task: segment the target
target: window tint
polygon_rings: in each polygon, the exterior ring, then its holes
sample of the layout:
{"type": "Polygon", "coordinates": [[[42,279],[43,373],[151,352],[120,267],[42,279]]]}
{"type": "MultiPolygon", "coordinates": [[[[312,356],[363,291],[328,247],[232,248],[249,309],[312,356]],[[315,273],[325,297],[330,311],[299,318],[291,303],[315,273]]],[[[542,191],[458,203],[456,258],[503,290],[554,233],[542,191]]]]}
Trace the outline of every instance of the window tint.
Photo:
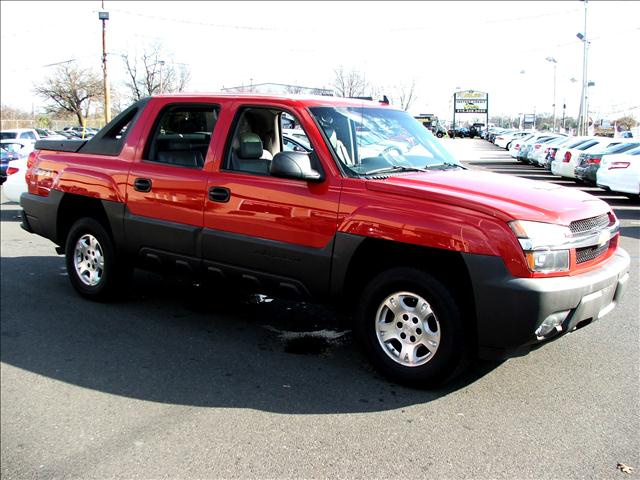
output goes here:
{"type": "Polygon", "coordinates": [[[146,149],[144,159],[151,161],[183,167],[196,168],[202,168],[204,163],[214,129],[218,116],[218,107],[211,105],[191,105],[176,105],[168,107],[160,114],[159,119],[154,127],[154,132],[146,149]]]}
{"type": "Polygon", "coordinates": [[[435,138],[433,134],[405,112],[388,108],[371,107],[311,107],[310,111],[320,126],[341,167],[347,174],[360,175],[369,175],[382,172],[398,172],[412,170],[459,168],[461,166],[435,138]]]}
{"type": "Polygon", "coordinates": [[[16,139],[17,137],[17,133],[15,132],[0,132],[0,139],[4,140],[7,139],[16,139]]]}
{"type": "Polygon", "coordinates": [[[576,141],[567,146],[568,149],[574,148],[588,142],[588,139],[582,139],[578,141],[576,141]]]}
{"type": "Polygon", "coordinates": [[[285,151],[295,151],[309,154],[310,165],[317,169],[318,163],[306,134],[303,129],[299,127],[300,123],[297,118],[287,112],[274,108],[245,108],[239,112],[235,123],[234,132],[228,149],[224,168],[228,170],[263,175],[270,175],[271,162],[276,154],[285,151]]]}
{"type": "Polygon", "coordinates": [[[23,144],[13,143],[1,143],[1,148],[6,151],[17,153],[23,148],[23,144]]]}
{"type": "Polygon", "coordinates": [[[582,151],[587,149],[597,144],[599,142],[595,140],[590,140],[581,145],[575,148],[578,150],[582,151]]]}

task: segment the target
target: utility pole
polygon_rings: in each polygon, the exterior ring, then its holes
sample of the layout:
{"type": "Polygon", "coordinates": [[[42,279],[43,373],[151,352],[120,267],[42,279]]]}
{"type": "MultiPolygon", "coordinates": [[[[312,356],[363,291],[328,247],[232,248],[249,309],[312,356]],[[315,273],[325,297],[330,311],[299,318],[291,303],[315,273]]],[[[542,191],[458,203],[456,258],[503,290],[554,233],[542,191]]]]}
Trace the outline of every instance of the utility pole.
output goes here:
{"type": "Polygon", "coordinates": [[[163,80],[163,68],[165,64],[165,61],[163,60],[159,60],[158,62],[159,66],[160,84],[160,94],[162,94],[164,89],[163,80]]]}
{"type": "Polygon", "coordinates": [[[584,33],[579,33],[576,35],[583,43],[583,74],[582,91],[580,105],[581,105],[579,118],[578,131],[579,135],[588,135],[588,115],[587,92],[587,79],[588,49],[587,28],[587,16],[588,0],[584,0],[584,33]]]}
{"type": "Polygon", "coordinates": [[[105,124],[109,123],[111,119],[110,96],[110,89],[108,81],[107,59],[106,40],[106,22],[109,18],[109,13],[104,10],[104,0],[102,0],[102,9],[99,13],[99,18],[102,22],[102,62],[103,66],[104,100],[104,114],[105,124]]]}
{"type": "Polygon", "coordinates": [[[546,60],[552,63],[554,68],[553,85],[553,126],[552,128],[553,132],[556,132],[556,82],[557,64],[557,60],[552,57],[547,57],[546,60]]]}

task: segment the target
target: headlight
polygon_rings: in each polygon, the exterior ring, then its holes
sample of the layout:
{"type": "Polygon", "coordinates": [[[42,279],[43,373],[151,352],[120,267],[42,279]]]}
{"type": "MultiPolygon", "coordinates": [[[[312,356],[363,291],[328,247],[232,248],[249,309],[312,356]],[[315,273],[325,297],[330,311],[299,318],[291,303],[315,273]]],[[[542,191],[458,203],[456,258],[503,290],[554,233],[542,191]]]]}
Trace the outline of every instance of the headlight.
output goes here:
{"type": "Polygon", "coordinates": [[[550,272],[567,271],[569,267],[569,251],[566,244],[571,235],[569,228],[560,225],[538,222],[517,220],[508,224],[518,239],[523,250],[530,270],[536,272],[550,272]]]}

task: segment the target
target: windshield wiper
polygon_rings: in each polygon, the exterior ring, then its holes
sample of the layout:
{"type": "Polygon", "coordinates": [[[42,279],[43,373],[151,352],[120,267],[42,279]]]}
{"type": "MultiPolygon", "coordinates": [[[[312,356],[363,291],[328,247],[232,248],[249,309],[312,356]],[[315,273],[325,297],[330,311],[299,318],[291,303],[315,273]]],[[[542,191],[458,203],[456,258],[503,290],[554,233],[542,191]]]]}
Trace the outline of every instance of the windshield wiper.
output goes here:
{"type": "Polygon", "coordinates": [[[378,173],[398,171],[399,172],[426,172],[430,171],[426,168],[413,167],[398,165],[393,165],[386,167],[380,168],[365,172],[364,175],[370,175],[378,173]]]}
{"type": "Polygon", "coordinates": [[[446,169],[450,167],[453,167],[465,169],[466,168],[462,165],[454,163],[444,162],[443,163],[429,164],[428,164],[423,168],[428,169],[446,169]]]}

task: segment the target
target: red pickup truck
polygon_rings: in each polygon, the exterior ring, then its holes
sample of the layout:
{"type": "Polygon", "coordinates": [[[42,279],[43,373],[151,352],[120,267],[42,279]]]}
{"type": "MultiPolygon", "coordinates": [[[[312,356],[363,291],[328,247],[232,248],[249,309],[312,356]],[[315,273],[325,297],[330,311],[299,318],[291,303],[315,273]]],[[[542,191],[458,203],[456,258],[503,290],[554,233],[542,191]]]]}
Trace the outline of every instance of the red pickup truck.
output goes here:
{"type": "Polygon", "coordinates": [[[144,99],[126,109],[89,141],[39,141],[28,161],[27,192],[21,198],[24,230],[52,239],[60,255],[64,252],[71,283],[83,297],[105,300],[124,285],[133,267],[160,269],[213,280],[211,288],[234,285],[257,292],[337,305],[353,313],[355,331],[374,366],[396,381],[429,386],[449,378],[474,355],[492,359],[518,355],[604,316],[617,305],[628,279],[629,255],[619,247],[619,223],[609,205],[583,192],[554,185],[467,169],[454,159],[422,125],[406,113],[384,103],[329,97],[221,95],[163,95],[144,99]],[[295,122],[296,140],[282,133],[295,122]]]}

